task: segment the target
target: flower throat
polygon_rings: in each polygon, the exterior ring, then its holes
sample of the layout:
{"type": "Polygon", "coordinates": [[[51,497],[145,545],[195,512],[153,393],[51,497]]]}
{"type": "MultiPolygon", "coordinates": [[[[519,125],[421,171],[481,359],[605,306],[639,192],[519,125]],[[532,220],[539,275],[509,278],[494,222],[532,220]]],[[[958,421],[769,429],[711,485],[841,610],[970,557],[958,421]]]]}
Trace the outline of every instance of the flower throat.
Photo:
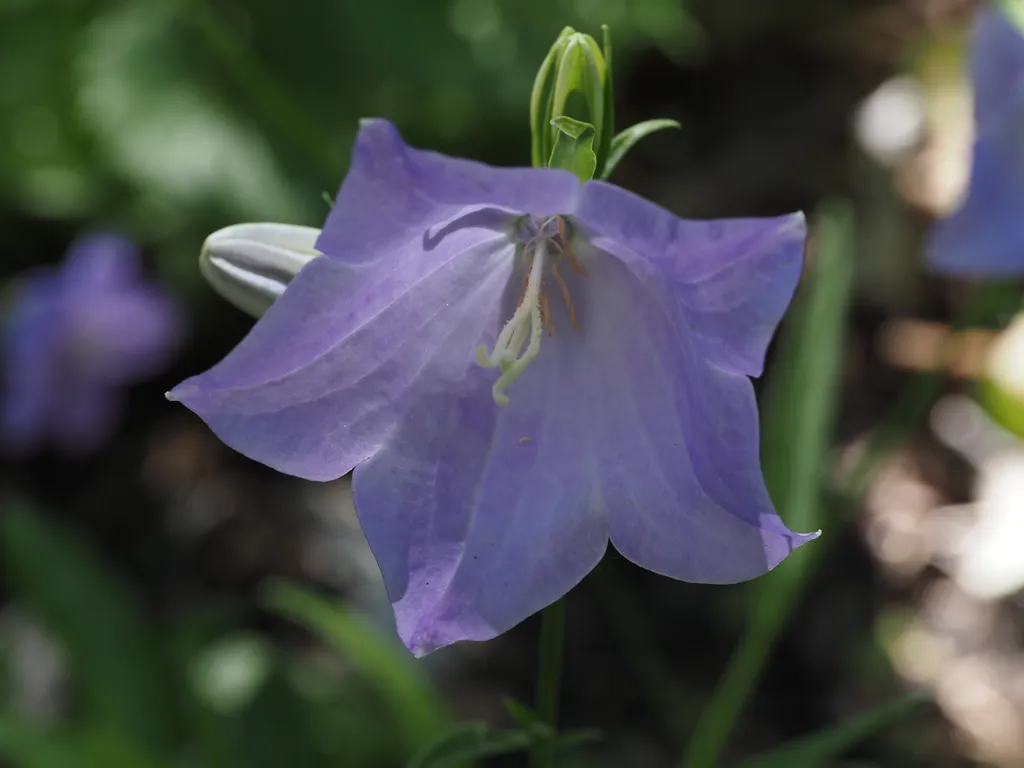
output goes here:
{"type": "Polygon", "coordinates": [[[561,294],[569,314],[569,321],[573,330],[579,332],[574,305],[569,287],[559,269],[563,256],[571,269],[584,278],[587,274],[573,253],[565,219],[560,216],[552,216],[543,220],[538,226],[525,217],[521,223],[524,239],[520,252],[526,263],[522,295],[513,316],[503,327],[490,353],[483,344],[477,348],[477,362],[485,368],[500,367],[502,373],[492,387],[493,398],[498,405],[507,405],[509,400],[504,390],[515,381],[538,355],[544,334],[554,336],[555,328],[545,287],[545,267],[549,262],[551,275],[561,294]]]}

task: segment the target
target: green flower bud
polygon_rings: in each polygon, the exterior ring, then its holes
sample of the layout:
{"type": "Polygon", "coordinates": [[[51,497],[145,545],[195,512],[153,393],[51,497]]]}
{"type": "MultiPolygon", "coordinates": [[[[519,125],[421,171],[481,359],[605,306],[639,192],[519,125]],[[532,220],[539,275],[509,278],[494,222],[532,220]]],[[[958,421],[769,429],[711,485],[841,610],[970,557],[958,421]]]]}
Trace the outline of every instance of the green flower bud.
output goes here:
{"type": "Polygon", "coordinates": [[[567,26],[556,40],[538,71],[531,98],[530,114],[532,139],[532,161],[535,166],[544,167],[548,165],[560,133],[552,121],[565,117],[594,126],[593,145],[598,154],[598,168],[603,160],[602,150],[610,140],[612,106],[610,96],[610,74],[606,59],[609,37],[605,31],[606,50],[604,54],[593,37],[575,31],[567,26]]]}

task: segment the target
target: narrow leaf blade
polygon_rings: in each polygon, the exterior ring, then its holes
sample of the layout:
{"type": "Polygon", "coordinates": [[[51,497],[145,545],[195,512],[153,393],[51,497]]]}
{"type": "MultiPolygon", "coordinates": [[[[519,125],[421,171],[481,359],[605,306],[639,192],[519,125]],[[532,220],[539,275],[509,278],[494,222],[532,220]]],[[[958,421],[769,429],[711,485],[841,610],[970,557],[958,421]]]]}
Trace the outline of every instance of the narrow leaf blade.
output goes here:
{"type": "Polygon", "coordinates": [[[914,693],[900,699],[892,701],[838,725],[815,733],[743,763],[740,768],[790,768],[795,765],[804,768],[817,768],[828,765],[831,761],[879,731],[914,713],[925,703],[929,701],[929,697],[921,693],[914,693]]]}
{"type": "Polygon", "coordinates": [[[653,119],[636,124],[622,131],[611,140],[607,158],[601,171],[601,179],[608,179],[624,156],[642,139],[651,134],[669,128],[682,128],[677,121],[670,119],[653,119]]]}
{"type": "Polygon", "coordinates": [[[481,721],[461,725],[429,744],[408,764],[408,768],[451,768],[456,765],[461,766],[468,761],[518,752],[529,748],[534,739],[528,734],[520,731],[502,731],[494,729],[481,721]]]}
{"type": "Polygon", "coordinates": [[[395,644],[386,641],[368,624],[359,617],[346,612],[343,607],[301,587],[279,581],[269,582],[263,591],[263,603],[269,610],[307,628],[353,665],[366,680],[377,689],[396,717],[398,728],[411,753],[416,752],[447,729],[451,722],[449,715],[427,679],[411,657],[395,644]]]}
{"type": "Polygon", "coordinates": [[[135,744],[160,750],[172,742],[174,725],[162,656],[157,652],[158,640],[135,595],[78,539],[23,507],[14,507],[0,515],[0,560],[14,587],[16,598],[52,631],[69,656],[73,677],[85,700],[87,716],[135,744]]]}

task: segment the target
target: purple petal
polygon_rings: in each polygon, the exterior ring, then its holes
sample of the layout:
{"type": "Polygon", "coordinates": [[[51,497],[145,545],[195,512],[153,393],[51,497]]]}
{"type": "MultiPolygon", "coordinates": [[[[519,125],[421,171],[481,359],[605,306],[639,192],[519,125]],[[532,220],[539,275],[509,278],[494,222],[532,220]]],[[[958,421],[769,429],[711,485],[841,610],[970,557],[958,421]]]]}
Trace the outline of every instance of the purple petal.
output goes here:
{"type": "Polygon", "coordinates": [[[152,375],[165,365],[180,340],[183,319],[176,305],[162,289],[144,283],[141,263],[136,246],[126,239],[111,234],[95,234],[79,238],[72,246],[61,272],[63,288],[63,312],[67,318],[66,345],[69,363],[83,380],[93,382],[126,383],[152,375]]]}
{"type": "Polygon", "coordinates": [[[972,55],[972,80],[975,93],[976,139],[974,144],[971,174],[966,198],[957,211],[934,226],[928,246],[928,260],[937,271],[958,275],[1007,276],[1024,272],[1024,153],[1024,39],[1016,26],[999,11],[993,9],[980,11],[972,55]]]}
{"type": "Polygon", "coordinates": [[[460,381],[474,360],[475,342],[484,324],[494,322],[513,266],[512,245],[506,236],[470,227],[452,233],[432,250],[423,250],[421,238],[387,260],[355,267],[333,259],[313,259],[243,340],[219,365],[181,384],[169,395],[195,411],[225,443],[246,455],[286,473],[317,480],[336,479],[378,451],[408,412],[410,396],[446,391],[460,381]]]}
{"type": "Polygon", "coordinates": [[[932,266],[938,271],[950,274],[985,276],[1008,276],[1024,272],[1024,147],[1024,107],[1019,112],[1021,119],[1004,122],[978,138],[974,145],[971,178],[966,200],[957,211],[934,226],[928,246],[928,257],[932,266]]]}
{"type": "Polygon", "coordinates": [[[79,375],[87,381],[116,384],[133,382],[155,374],[165,365],[180,341],[183,319],[177,307],[163,291],[150,286],[132,286],[131,290],[70,297],[68,343],[73,352],[79,375]]]}
{"type": "Polygon", "coordinates": [[[61,361],[64,321],[61,311],[61,277],[55,272],[43,271],[29,277],[19,289],[5,322],[3,342],[3,361],[4,383],[0,414],[3,442],[8,452],[22,454],[35,450],[43,440],[50,423],[63,374],[61,361]]]}
{"type": "Polygon", "coordinates": [[[626,261],[643,260],[655,266],[662,277],[672,284],[672,300],[681,306],[700,345],[702,358],[728,372],[760,376],[767,346],[795,291],[802,265],[806,230],[803,214],[773,218],[708,221],[687,221],[619,187],[599,182],[586,183],[575,218],[595,234],[595,244],[626,261]]]}
{"type": "MultiPolygon", "coordinates": [[[[766,572],[808,537],[790,533],[771,507],[758,464],[757,412],[749,379],[719,370],[701,358],[699,347],[665,293],[648,287],[617,259],[580,243],[577,254],[589,274],[583,277],[563,268],[581,332],[573,332],[566,304],[555,294],[549,296],[555,335],[544,339],[539,356],[508,390],[510,405],[496,409],[490,393],[497,372],[473,368],[451,393],[434,392],[418,400],[381,452],[355,469],[354,492],[361,523],[380,566],[394,606],[400,636],[419,655],[460,640],[484,640],[498,635],[565,594],[598,562],[605,547],[606,525],[621,552],[642,565],[677,578],[714,583],[740,581],[766,572]]],[[[491,345],[499,324],[489,325],[479,343],[491,345]]],[[[502,318],[511,315],[515,302],[506,303],[502,318]]]]}
{"type": "Polygon", "coordinates": [[[70,248],[62,270],[62,275],[69,294],[107,293],[132,287],[138,283],[142,275],[137,246],[126,238],[114,234],[96,233],[78,238],[70,248]]]}
{"type": "Polygon", "coordinates": [[[530,168],[500,168],[408,147],[392,124],[383,120],[365,120],[355,143],[350,170],[342,184],[316,248],[326,255],[354,264],[390,257],[392,252],[420,239],[426,230],[458,215],[463,209],[489,206],[536,214],[569,212],[574,207],[580,184],[575,176],[567,171],[530,168]]]}
{"type": "Polygon", "coordinates": [[[649,570],[690,582],[731,583],[753,578],[776,566],[791,550],[813,537],[791,533],[775,512],[764,485],[758,454],[758,414],[751,384],[747,377],[724,371],[704,357],[704,349],[690,330],[687,316],[674,307],[655,271],[639,272],[606,255],[584,253],[590,275],[581,281],[586,305],[593,308],[584,321],[580,362],[592,371],[580,389],[562,391],[558,409],[581,397],[589,402],[593,417],[580,425],[576,443],[587,450],[595,467],[613,544],[623,555],[649,570]]]}
{"type": "MultiPolygon", "coordinates": [[[[597,416],[587,401],[563,396],[586,386],[583,377],[596,373],[577,359],[582,349],[570,330],[564,312],[555,315],[564,332],[546,340],[540,355],[509,390],[510,403],[497,408],[490,391],[498,372],[474,367],[449,391],[436,390],[418,398],[394,436],[379,454],[355,469],[353,490],[361,524],[382,571],[403,642],[419,656],[459,640],[490,640],[565,594],[599,562],[607,546],[604,512],[594,479],[605,469],[592,461],[582,429],[597,416]]],[[[493,345],[500,322],[512,315],[518,295],[511,291],[502,312],[490,322],[478,339],[480,344],[493,345]]]]}
{"type": "Polygon", "coordinates": [[[972,46],[970,60],[976,122],[981,129],[1017,110],[1024,98],[1024,38],[1019,27],[1007,17],[1003,11],[991,6],[984,6],[978,12],[972,36],[972,46]]]}

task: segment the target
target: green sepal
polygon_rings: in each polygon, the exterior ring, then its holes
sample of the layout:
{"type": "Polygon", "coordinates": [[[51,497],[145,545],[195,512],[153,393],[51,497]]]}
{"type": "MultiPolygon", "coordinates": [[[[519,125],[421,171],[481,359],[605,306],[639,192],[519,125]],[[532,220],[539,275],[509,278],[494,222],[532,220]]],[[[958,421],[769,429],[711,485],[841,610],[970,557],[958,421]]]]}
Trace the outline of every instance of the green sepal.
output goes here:
{"type": "Polygon", "coordinates": [[[608,178],[625,155],[631,149],[643,138],[655,132],[670,128],[681,128],[680,124],[676,121],[671,119],[654,119],[638,123],[624,130],[613,138],[610,143],[610,149],[602,167],[600,178],[604,180],[608,178]]]}
{"type": "MultiPolygon", "coordinates": [[[[561,57],[555,79],[550,115],[552,120],[568,115],[570,95],[577,91],[582,94],[586,104],[586,121],[594,126],[596,142],[600,140],[600,128],[604,118],[604,78],[605,70],[603,56],[595,40],[588,35],[577,33],[570,36],[561,57]]],[[[557,143],[558,137],[557,133],[552,133],[552,141],[557,143]]]]}
{"type": "Polygon", "coordinates": [[[553,95],[555,79],[552,75],[568,43],[568,38],[576,32],[573,28],[567,26],[560,33],[543,61],[535,79],[530,101],[531,149],[531,162],[536,167],[544,167],[551,150],[550,111],[553,95]]]}
{"type": "Polygon", "coordinates": [[[552,120],[551,124],[556,130],[556,137],[548,164],[552,168],[559,168],[571,171],[583,182],[592,180],[597,167],[597,157],[594,151],[595,129],[592,124],[578,121],[568,117],[562,116],[552,120]]]}
{"type": "Polygon", "coordinates": [[[566,27],[555,41],[541,65],[535,80],[530,104],[531,144],[531,162],[541,168],[550,157],[558,137],[558,130],[552,127],[551,120],[561,117],[571,117],[589,122],[595,129],[594,147],[600,148],[604,139],[604,129],[609,120],[607,114],[609,110],[606,63],[600,47],[593,37],[566,27]],[[580,99],[572,99],[577,92],[580,99]]]}

